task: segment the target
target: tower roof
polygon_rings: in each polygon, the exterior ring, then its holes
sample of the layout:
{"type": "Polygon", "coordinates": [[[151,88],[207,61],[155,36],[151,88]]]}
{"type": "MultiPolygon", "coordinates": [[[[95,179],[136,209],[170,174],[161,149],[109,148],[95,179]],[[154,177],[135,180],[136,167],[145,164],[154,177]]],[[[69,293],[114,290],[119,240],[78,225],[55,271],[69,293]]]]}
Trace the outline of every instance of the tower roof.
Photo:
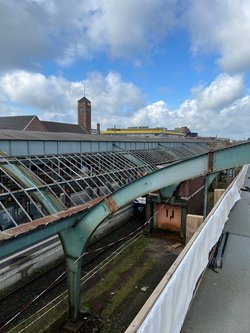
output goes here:
{"type": "Polygon", "coordinates": [[[77,101],[80,102],[87,102],[91,103],[90,99],[89,101],[85,96],[83,97],[79,100],[77,101]]]}

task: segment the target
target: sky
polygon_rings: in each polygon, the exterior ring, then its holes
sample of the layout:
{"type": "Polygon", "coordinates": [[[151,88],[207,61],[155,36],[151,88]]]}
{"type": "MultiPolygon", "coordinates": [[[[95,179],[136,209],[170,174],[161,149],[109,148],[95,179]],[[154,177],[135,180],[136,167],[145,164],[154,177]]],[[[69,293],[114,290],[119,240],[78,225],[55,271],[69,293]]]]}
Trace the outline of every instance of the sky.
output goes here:
{"type": "Polygon", "coordinates": [[[215,136],[236,139],[247,139],[250,134],[250,0],[69,0],[0,0],[0,116],[17,115],[36,115],[42,120],[76,123],[77,101],[85,95],[92,103],[92,128],[96,128],[97,123],[101,123],[101,130],[110,127],[122,128],[132,126],[164,127],[170,129],[185,126],[202,136],[215,136]]]}

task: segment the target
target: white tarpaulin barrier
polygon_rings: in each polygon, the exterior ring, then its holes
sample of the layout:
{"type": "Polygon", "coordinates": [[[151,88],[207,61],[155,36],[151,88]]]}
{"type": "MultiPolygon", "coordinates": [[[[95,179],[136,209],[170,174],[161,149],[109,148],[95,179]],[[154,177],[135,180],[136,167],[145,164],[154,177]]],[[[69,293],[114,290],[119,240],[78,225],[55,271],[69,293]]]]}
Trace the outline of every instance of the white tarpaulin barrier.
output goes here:
{"type": "MultiPolygon", "coordinates": [[[[208,259],[209,253],[218,240],[222,232],[230,211],[234,205],[240,198],[239,191],[244,181],[248,166],[244,166],[234,182],[230,186],[223,197],[215,206],[202,225],[202,229],[194,235],[190,242],[194,242],[193,243],[159,296],[155,294],[155,297],[158,297],[138,329],[134,331],[140,333],[176,333],[180,332],[182,326],[198,280],[208,263],[208,259]]],[[[130,326],[126,332],[133,332],[134,329],[130,326]]],[[[131,325],[135,328],[136,325],[131,325]]],[[[140,317],[140,313],[137,315],[140,317]]]]}

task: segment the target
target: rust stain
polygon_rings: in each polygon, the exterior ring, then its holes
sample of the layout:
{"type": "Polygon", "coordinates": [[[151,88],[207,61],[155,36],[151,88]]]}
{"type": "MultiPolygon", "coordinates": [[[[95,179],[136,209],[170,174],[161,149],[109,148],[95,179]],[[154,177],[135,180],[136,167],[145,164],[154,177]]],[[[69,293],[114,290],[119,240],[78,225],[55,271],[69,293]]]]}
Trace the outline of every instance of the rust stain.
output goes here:
{"type": "Polygon", "coordinates": [[[112,198],[113,197],[106,197],[106,199],[105,200],[111,213],[113,213],[117,211],[118,211],[119,208],[116,203],[112,198]]]}
{"type": "Polygon", "coordinates": [[[208,173],[211,173],[213,170],[213,159],[214,153],[213,151],[209,151],[208,154],[208,173]]]}

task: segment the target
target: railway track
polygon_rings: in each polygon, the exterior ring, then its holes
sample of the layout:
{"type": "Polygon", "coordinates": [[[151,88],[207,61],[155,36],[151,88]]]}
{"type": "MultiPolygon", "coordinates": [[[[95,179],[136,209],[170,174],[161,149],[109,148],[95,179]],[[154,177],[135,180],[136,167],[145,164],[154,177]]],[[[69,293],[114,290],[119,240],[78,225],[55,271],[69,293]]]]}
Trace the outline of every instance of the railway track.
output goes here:
{"type": "MultiPolygon", "coordinates": [[[[0,332],[7,332],[9,328],[28,318],[32,313],[36,312],[45,305],[52,302],[53,298],[58,299],[57,295],[62,294],[64,298],[67,298],[66,281],[66,277],[64,265],[63,263],[59,263],[42,274],[36,277],[1,298],[0,299],[0,305],[2,310],[0,316],[0,332]],[[36,297],[41,294],[41,297],[36,297]]],[[[89,255],[84,257],[84,260],[82,276],[82,283],[84,283],[102,267],[108,261],[116,254],[117,249],[121,250],[131,242],[131,235],[128,240],[125,236],[131,234],[141,226],[143,222],[130,221],[130,222],[113,232],[86,249],[89,255]]],[[[138,237],[138,236],[133,236],[132,241],[138,237]]]]}

